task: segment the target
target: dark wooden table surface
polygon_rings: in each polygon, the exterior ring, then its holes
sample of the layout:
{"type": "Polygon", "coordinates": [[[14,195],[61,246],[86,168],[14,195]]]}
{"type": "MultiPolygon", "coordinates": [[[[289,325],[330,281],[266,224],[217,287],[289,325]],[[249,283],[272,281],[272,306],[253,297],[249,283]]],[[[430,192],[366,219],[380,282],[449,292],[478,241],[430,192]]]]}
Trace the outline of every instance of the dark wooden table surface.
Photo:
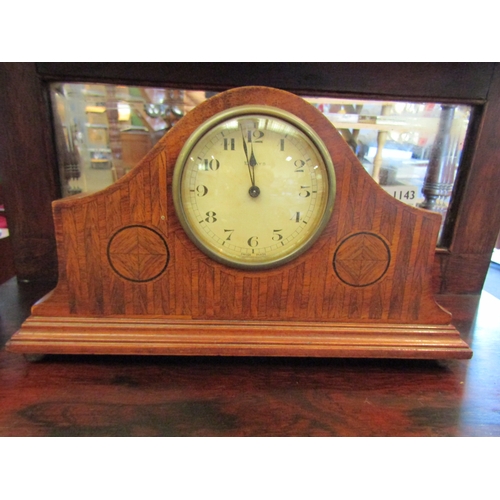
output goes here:
{"type": "MultiPolygon", "coordinates": [[[[500,436],[500,301],[484,291],[479,301],[479,296],[441,296],[438,300],[454,314],[454,324],[474,351],[473,359],[439,361],[411,360],[251,358],[103,356],[62,356],[48,355],[37,361],[29,361],[22,355],[0,350],[0,436],[500,436]]],[[[29,306],[48,291],[45,284],[20,284],[13,278],[0,286],[0,347],[14,333],[29,313],[29,306]]]]}

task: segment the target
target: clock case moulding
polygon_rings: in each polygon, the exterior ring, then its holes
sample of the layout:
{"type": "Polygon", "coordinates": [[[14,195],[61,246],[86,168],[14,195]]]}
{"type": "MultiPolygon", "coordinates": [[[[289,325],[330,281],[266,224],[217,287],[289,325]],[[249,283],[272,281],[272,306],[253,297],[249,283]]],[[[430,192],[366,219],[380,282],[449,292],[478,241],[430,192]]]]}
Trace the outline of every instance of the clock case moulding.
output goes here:
{"type": "Polygon", "coordinates": [[[99,193],[56,200],[53,204],[59,267],[58,286],[32,308],[32,313],[6,346],[11,351],[27,353],[200,355],[425,358],[471,358],[472,352],[451,323],[451,315],[436,303],[431,287],[431,275],[441,218],[440,214],[408,206],[390,196],[370,177],[339,133],[320,112],[300,97],[284,91],[263,87],[243,87],[220,93],[195,108],[175,125],[129,174],[99,193]],[[332,215],[322,234],[308,251],[278,268],[256,271],[231,268],[210,259],[190,241],[177,218],[172,199],[172,171],[183,145],[195,129],[215,114],[232,107],[255,104],[282,108],[308,123],[323,141],[333,161],[336,179],[336,197],[332,215]]]}

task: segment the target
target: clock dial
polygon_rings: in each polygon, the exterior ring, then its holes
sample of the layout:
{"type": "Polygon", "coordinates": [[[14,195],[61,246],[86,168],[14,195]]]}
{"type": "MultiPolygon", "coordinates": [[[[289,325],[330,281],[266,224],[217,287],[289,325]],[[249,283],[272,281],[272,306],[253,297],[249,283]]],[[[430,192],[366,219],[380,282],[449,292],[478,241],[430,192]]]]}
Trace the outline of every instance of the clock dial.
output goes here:
{"type": "Polygon", "coordinates": [[[329,219],[333,205],[335,190],[333,167],[326,149],[319,138],[306,124],[289,113],[274,108],[246,106],[217,115],[194,133],[179,156],[174,173],[174,202],[183,227],[196,245],[215,260],[237,267],[264,268],[276,266],[293,259],[312,245],[329,219]]]}

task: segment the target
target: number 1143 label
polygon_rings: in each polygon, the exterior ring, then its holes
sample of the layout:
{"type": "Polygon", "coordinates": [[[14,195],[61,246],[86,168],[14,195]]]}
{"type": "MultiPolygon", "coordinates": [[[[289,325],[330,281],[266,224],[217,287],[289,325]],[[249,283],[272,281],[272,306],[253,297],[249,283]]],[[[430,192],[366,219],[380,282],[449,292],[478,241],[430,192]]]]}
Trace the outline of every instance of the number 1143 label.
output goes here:
{"type": "Polygon", "coordinates": [[[380,186],[388,193],[395,198],[411,206],[415,206],[423,200],[420,187],[415,186],[411,185],[390,185],[386,186],[380,186]]]}

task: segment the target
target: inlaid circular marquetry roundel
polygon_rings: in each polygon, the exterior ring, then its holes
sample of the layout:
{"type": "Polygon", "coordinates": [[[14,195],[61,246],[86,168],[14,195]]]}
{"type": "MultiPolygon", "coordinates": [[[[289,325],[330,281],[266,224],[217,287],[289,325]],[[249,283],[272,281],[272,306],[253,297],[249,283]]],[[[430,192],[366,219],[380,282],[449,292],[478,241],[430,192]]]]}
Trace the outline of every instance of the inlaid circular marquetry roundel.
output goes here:
{"type": "Polygon", "coordinates": [[[380,236],[366,232],[360,232],[349,236],[340,244],[334,254],[333,265],[335,271],[338,277],[345,283],[351,286],[360,287],[371,285],[380,280],[386,273],[390,263],[390,250],[386,242],[380,236]]]}
{"type": "Polygon", "coordinates": [[[114,272],[124,279],[135,282],[145,282],[153,280],[159,277],[165,270],[167,266],[169,258],[169,253],[167,244],[163,236],[156,231],[145,226],[137,225],[132,225],[123,228],[116,232],[109,241],[108,248],[108,258],[110,265],[114,272]]]}

